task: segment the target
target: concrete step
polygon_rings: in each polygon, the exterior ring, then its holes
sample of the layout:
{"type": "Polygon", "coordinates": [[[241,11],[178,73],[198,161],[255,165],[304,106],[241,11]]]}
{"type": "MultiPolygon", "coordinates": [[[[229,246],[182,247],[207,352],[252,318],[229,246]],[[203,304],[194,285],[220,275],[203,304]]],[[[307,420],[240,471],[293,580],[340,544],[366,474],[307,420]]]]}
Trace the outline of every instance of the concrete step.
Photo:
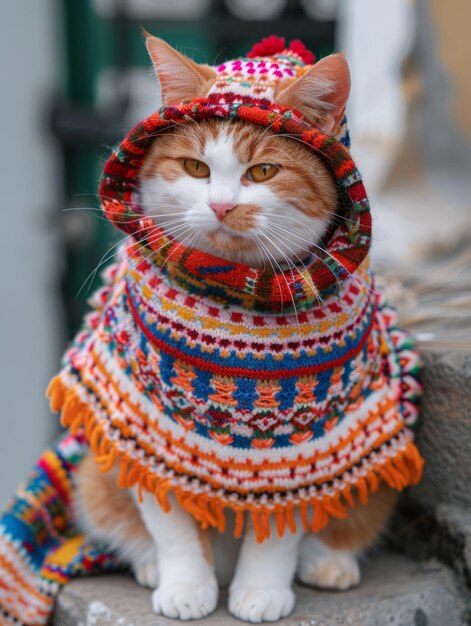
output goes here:
{"type": "MultiPolygon", "coordinates": [[[[417,562],[396,554],[381,553],[373,556],[363,564],[363,582],[358,588],[341,592],[327,592],[296,586],[297,603],[293,615],[277,623],[283,626],[463,626],[469,623],[469,597],[451,571],[437,561],[417,562]]],[[[59,596],[52,622],[53,626],[171,626],[179,622],[155,615],[151,610],[150,599],[151,592],[138,586],[131,578],[123,575],[80,578],[66,586],[59,596]]],[[[195,623],[202,626],[240,626],[242,622],[230,616],[227,611],[227,595],[223,593],[217,611],[207,618],[195,623]]]]}

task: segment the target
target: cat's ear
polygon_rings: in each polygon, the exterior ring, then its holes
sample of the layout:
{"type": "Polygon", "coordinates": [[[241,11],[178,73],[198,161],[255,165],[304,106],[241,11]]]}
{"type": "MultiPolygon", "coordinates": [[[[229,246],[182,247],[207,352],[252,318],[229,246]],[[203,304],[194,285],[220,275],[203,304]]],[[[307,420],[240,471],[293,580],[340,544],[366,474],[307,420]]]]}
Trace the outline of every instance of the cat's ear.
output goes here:
{"type": "Polygon", "coordinates": [[[144,31],[147,49],[152,61],[157,77],[160,82],[163,104],[167,105],[177,103],[183,100],[206,96],[212,83],[216,78],[216,72],[208,66],[198,64],[176,50],[166,42],[144,31]]]}
{"type": "Polygon", "coordinates": [[[326,57],[318,62],[301,77],[290,81],[288,85],[282,83],[276,96],[277,103],[297,109],[309,120],[316,124],[322,131],[328,134],[334,134],[343,118],[350,91],[350,74],[347,62],[343,54],[338,53],[326,57]]]}

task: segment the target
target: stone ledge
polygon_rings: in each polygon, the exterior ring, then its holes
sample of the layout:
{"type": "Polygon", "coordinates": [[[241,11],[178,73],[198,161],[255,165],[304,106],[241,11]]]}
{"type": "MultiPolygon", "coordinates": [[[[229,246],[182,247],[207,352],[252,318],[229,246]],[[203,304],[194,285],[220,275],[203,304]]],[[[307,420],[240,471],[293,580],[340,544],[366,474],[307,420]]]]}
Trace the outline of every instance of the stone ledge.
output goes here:
{"type": "Polygon", "coordinates": [[[471,354],[467,352],[437,350],[423,352],[424,366],[423,375],[424,393],[416,439],[418,446],[426,461],[423,477],[419,485],[408,489],[403,497],[392,524],[391,540],[394,547],[414,558],[424,559],[435,557],[453,568],[463,581],[471,589],[471,421],[471,354]]]}
{"type": "Polygon", "coordinates": [[[408,491],[412,500],[422,506],[435,508],[440,505],[458,506],[471,511],[471,465],[469,461],[471,453],[471,353],[467,352],[423,352],[424,367],[422,376],[424,387],[424,392],[417,434],[417,443],[426,461],[423,478],[420,484],[408,491]]]}
{"type": "MultiPolygon", "coordinates": [[[[363,582],[358,588],[343,592],[323,592],[298,586],[296,590],[297,596],[297,605],[292,615],[277,623],[283,626],[463,626],[469,623],[466,617],[469,599],[449,569],[437,562],[418,563],[399,555],[382,553],[371,557],[363,566],[363,582]]],[[[150,591],[137,586],[131,578],[123,575],[80,578],[66,586],[59,596],[52,622],[52,626],[172,626],[179,622],[154,615],[150,608],[150,591]]],[[[195,623],[207,626],[240,626],[242,622],[228,615],[226,607],[226,595],[222,594],[220,603],[216,612],[207,618],[195,623]]]]}

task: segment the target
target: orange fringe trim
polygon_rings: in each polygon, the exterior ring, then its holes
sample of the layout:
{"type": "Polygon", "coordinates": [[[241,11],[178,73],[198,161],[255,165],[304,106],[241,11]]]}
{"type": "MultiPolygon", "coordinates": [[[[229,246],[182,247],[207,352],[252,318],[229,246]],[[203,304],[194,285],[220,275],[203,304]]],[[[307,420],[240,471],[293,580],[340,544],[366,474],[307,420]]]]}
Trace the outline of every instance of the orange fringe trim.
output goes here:
{"type": "MultiPolygon", "coordinates": [[[[140,500],[144,490],[154,494],[159,505],[168,513],[171,509],[167,492],[172,491],[178,504],[193,516],[203,529],[213,527],[223,532],[226,526],[225,507],[235,511],[235,537],[240,538],[243,532],[246,512],[250,514],[258,543],[270,537],[270,515],[274,516],[278,536],[282,537],[287,527],[292,532],[296,532],[295,503],[289,502],[264,509],[251,503],[242,504],[224,503],[209,494],[194,494],[181,487],[172,485],[168,478],[159,478],[135,460],[118,451],[105,435],[105,431],[91,408],[82,401],[75,390],[66,386],[58,375],[51,382],[46,393],[53,411],[61,411],[61,424],[75,434],[83,428],[91,450],[102,472],[108,472],[117,462],[119,469],[117,481],[120,488],[137,487],[140,500]]],[[[331,517],[344,518],[348,516],[348,507],[356,506],[351,487],[356,488],[360,504],[367,504],[370,493],[377,490],[381,480],[400,492],[407,486],[417,484],[421,478],[424,460],[411,440],[401,453],[372,470],[365,477],[358,477],[355,484],[346,486],[335,496],[324,496],[321,500],[314,498],[309,502],[302,502],[298,505],[303,529],[307,532],[319,532],[327,525],[331,517]],[[308,515],[310,506],[313,510],[312,518],[308,515]]]]}

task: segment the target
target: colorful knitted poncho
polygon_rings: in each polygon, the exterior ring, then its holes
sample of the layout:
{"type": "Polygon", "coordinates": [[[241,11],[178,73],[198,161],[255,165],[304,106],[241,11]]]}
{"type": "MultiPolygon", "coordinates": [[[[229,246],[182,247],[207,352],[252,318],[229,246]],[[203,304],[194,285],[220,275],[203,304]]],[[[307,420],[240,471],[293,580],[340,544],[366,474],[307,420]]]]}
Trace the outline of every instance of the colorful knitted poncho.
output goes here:
{"type": "Polygon", "coordinates": [[[420,479],[423,462],[413,442],[412,430],[420,387],[415,378],[418,360],[405,333],[394,326],[394,314],[375,289],[368,262],[372,223],[366,193],[349,150],[345,119],[334,137],[322,134],[293,109],[278,106],[273,100],[273,85],[287,76],[300,76],[314,59],[299,42],[287,49],[274,37],[268,45],[256,47],[249,57],[227,62],[215,68],[219,76],[208,97],[166,107],[137,125],[107,161],[100,188],[104,215],[135,241],[121,250],[119,262],[107,270],[104,287],[94,296],[94,309],[67,355],[64,370],[52,381],[48,391],[53,410],[62,410],[62,423],[79,437],[83,435],[105,471],[118,464],[119,486],[151,491],[164,509],[169,509],[168,492],[204,527],[224,528],[228,508],[236,514],[236,535],[240,537],[248,514],[261,542],[269,535],[269,521],[274,518],[279,536],[295,529],[294,511],[298,509],[304,530],[318,532],[333,517],[345,517],[356,493],[363,504],[383,480],[398,491],[420,479]],[[340,219],[331,227],[316,258],[307,268],[275,272],[271,269],[255,269],[218,258],[175,242],[141,213],[137,178],[150,145],[166,127],[214,117],[264,126],[272,133],[292,134],[323,156],[338,181],[340,219]]]}

